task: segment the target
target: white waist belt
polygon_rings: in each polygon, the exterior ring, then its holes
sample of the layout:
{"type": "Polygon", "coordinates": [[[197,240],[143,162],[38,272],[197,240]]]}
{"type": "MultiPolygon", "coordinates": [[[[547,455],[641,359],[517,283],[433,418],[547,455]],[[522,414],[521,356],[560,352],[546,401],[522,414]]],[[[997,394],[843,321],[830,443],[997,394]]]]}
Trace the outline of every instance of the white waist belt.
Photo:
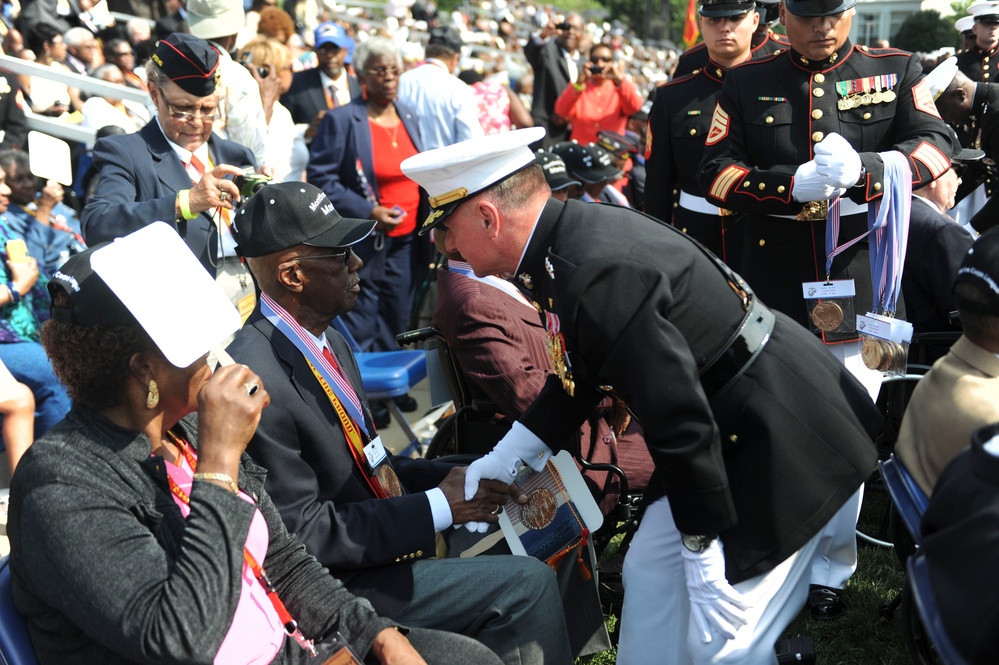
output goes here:
{"type": "MultiPolygon", "coordinates": [[[[840,198],[840,216],[843,217],[859,214],[866,214],[868,211],[868,203],[858,204],[847,198],[840,198]]],[[[772,217],[776,217],[788,219],[797,219],[797,215],[771,215],[772,217]]]]}
{"type": "Polygon", "coordinates": [[[685,209],[698,213],[719,216],[719,208],[708,202],[705,198],[692,195],[682,190],[679,197],[679,205],[685,209]]]}

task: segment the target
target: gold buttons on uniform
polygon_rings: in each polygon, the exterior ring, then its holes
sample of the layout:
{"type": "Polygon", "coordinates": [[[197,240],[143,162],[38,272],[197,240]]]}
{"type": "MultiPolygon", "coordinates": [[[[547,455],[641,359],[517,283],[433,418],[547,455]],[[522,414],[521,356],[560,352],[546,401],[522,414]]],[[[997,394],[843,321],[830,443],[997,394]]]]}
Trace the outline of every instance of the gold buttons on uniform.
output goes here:
{"type": "Polygon", "coordinates": [[[690,136],[694,136],[698,133],[697,132],[696,128],[691,128],[689,132],[690,136]]]}
{"type": "Polygon", "coordinates": [[[817,120],[822,118],[823,116],[823,111],[820,109],[816,109],[812,111],[812,118],[817,120]]]}
{"type": "Polygon", "coordinates": [[[767,116],[769,117],[766,117],[765,121],[767,124],[771,124],[774,122],[774,118],[771,116],[767,116]]]}
{"type": "Polygon", "coordinates": [[[686,234],[687,233],[687,229],[685,227],[681,229],[682,233],[686,234]]]}
{"type": "Polygon", "coordinates": [[[764,239],[760,239],[759,242],[759,246],[763,247],[765,245],[765,241],[764,239]]]}
{"type": "Polygon", "coordinates": [[[765,183],[761,182],[762,183],[759,183],[758,188],[761,192],[762,191],[765,189],[765,183]]]}
{"type": "Polygon", "coordinates": [[[983,74],[983,78],[989,78],[989,74],[988,72],[984,72],[983,74]]]}
{"type": "Polygon", "coordinates": [[[814,81],[819,84],[820,84],[824,83],[825,79],[824,75],[821,73],[817,73],[814,77],[814,81]]]}
{"type": "Polygon", "coordinates": [[[817,131],[813,133],[811,137],[813,141],[817,143],[823,141],[821,140],[825,137],[824,136],[823,132],[819,131],[817,131]]]}
{"type": "Polygon", "coordinates": [[[863,119],[868,120],[866,119],[870,119],[871,115],[871,113],[867,112],[863,114],[863,119]]]}
{"type": "Polygon", "coordinates": [[[875,183],[873,187],[874,187],[875,191],[879,191],[883,188],[882,187],[881,183],[877,182],[879,183],[875,183]]]}
{"type": "Polygon", "coordinates": [[[986,63],[990,62],[989,61],[989,57],[987,56],[983,58],[983,62],[986,63]]]}
{"type": "Polygon", "coordinates": [[[824,94],[824,90],[820,88],[815,88],[812,93],[815,97],[819,98],[823,96],[824,94]]]}
{"type": "Polygon", "coordinates": [[[778,186],[777,191],[780,195],[781,194],[785,192],[785,188],[782,184],[781,186],[778,186]]]}
{"type": "Polygon", "coordinates": [[[423,552],[422,550],[418,550],[416,553],[417,558],[418,557],[422,557],[423,556],[423,552]]]}
{"type": "Polygon", "coordinates": [[[744,182],[743,185],[744,188],[748,188],[749,187],[751,183],[748,180],[744,182]]]}
{"type": "Polygon", "coordinates": [[[720,77],[723,75],[723,71],[719,68],[716,68],[715,72],[716,74],[716,76],[720,77]]]}
{"type": "Polygon", "coordinates": [[[733,443],[737,443],[738,441],[738,436],[734,434],[733,434],[729,436],[729,440],[733,443]]]}

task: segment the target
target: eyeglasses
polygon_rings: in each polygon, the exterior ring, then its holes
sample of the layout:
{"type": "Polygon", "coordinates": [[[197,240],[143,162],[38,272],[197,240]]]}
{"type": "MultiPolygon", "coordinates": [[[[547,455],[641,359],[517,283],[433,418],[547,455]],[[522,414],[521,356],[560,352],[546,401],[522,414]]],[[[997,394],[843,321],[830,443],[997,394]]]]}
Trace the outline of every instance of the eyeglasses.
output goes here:
{"type": "Polygon", "coordinates": [[[216,106],[213,113],[209,113],[205,108],[185,107],[174,107],[163,96],[163,100],[166,104],[170,117],[179,122],[189,122],[193,120],[200,120],[203,122],[213,122],[219,119],[222,115],[216,106]]]}
{"type": "Polygon", "coordinates": [[[308,255],[295,257],[299,260],[310,259],[341,258],[344,266],[345,267],[349,266],[350,259],[352,252],[351,247],[345,247],[342,252],[324,255],[308,255]]]}
{"type": "Polygon", "coordinates": [[[397,67],[383,67],[370,68],[366,70],[371,74],[379,78],[384,78],[390,75],[394,77],[399,75],[402,71],[397,67]]]}

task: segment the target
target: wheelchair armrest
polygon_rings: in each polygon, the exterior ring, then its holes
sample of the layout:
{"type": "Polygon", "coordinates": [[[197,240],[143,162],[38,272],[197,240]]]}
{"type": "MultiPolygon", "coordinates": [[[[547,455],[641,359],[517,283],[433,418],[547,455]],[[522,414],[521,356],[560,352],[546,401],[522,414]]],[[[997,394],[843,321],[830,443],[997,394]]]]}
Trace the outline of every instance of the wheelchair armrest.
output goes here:
{"type": "Polygon", "coordinates": [[[419,329],[403,332],[396,335],[396,341],[401,346],[419,343],[440,335],[439,331],[433,327],[425,327],[419,329]]]}
{"type": "Polygon", "coordinates": [[[629,488],[627,477],[624,471],[619,467],[613,464],[605,463],[592,463],[577,455],[575,459],[584,470],[597,471],[606,471],[618,477],[620,484],[620,489],[618,493],[621,497],[627,497],[629,488]]]}

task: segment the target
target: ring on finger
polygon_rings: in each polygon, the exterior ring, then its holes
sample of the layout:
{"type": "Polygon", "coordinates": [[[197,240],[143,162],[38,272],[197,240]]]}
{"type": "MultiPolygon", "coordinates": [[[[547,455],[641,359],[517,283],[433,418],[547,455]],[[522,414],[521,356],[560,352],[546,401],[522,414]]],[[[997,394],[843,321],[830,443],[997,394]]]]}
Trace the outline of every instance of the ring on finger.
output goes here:
{"type": "Polygon", "coordinates": [[[222,191],[219,195],[219,200],[223,202],[227,201],[229,196],[227,192],[222,191]]]}
{"type": "Polygon", "coordinates": [[[496,504],[494,510],[489,514],[494,515],[499,515],[502,510],[502,506],[498,504],[496,504]]]}
{"type": "Polygon", "coordinates": [[[248,382],[243,384],[243,385],[247,392],[248,396],[252,396],[258,391],[259,387],[258,383],[252,382],[248,382]]]}

